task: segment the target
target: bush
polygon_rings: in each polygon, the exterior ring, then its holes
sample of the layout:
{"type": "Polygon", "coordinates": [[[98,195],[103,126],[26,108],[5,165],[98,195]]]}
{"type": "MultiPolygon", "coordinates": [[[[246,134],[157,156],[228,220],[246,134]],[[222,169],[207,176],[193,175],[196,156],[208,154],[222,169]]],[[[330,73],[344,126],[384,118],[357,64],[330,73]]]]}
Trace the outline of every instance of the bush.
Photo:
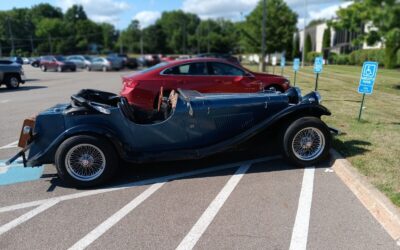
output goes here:
{"type": "Polygon", "coordinates": [[[349,55],[344,54],[340,55],[334,54],[332,57],[332,64],[344,65],[348,65],[350,64],[349,61],[349,55]]]}
{"type": "Polygon", "coordinates": [[[349,63],[352,65],[360,65],[360,66],[366,61],[376,61],[378,62],[380,66],[384,66],[385,55],[385,51],[382,49],[372,49],[368,50],[357,50],[350,53],[349,58],[349,63]]]}
{"type": "Polygon", "coordinates": [[[312,63],[314,63],[315,58],[321,56],[322,56],[322,54],[318,52],[310,52],[308,53],[307,53],[306,57],[306,61],[312,63]]]}

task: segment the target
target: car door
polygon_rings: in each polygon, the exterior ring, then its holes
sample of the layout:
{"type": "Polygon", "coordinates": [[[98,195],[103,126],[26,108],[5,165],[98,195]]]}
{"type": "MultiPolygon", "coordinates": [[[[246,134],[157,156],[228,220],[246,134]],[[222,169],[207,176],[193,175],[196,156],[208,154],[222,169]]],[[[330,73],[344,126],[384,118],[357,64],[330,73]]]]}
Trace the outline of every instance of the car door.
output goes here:
{"type": "Polygon", "coordinates": [[[217,89],[214,88],[214,83],[209,78],[207,66],[205,62],[193,62],[191,63],[187,63],[175,66],[167,69],[162,72],[164,79],[165,85],[174,88],[178,88],[194,90],[205,93],[208,92],[215,92],[217,89]]]}
{"type": "Polygon", "coordinates": [[[249,92],[255,92],[259,91],[261,86],[261,82],[257,80],[254,76],[240,68],[232,65],[220,62],[208,62],[208,69],[210,73],[212,80],[215,84],[215,88],[220,92],[234,93],[249,92]]]}

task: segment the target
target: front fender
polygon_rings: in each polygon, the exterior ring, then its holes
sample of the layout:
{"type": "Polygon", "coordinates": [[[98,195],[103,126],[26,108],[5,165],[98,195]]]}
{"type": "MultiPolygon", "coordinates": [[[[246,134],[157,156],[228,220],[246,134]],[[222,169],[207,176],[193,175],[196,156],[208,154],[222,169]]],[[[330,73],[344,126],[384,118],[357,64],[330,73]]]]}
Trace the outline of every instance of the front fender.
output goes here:
{"type": "Polygon", "coordinates": [[[107,138],[113,145],[120,156],[125,158],[125,152],[123,149],[123,144],[121,138],[108,127],[91,124],[86,124],[73,127],[66,130],[60,134],[49,144],[47,148],[43,149],[40,142],[40,136],[33,141],[30,146],[29,155],[27,161],[27,166],[37,166],[45,164],[53,164],[56,152],[61,143],[67,139],[73,136],[82,134],[89,135],[95,135],[107,138]]]}

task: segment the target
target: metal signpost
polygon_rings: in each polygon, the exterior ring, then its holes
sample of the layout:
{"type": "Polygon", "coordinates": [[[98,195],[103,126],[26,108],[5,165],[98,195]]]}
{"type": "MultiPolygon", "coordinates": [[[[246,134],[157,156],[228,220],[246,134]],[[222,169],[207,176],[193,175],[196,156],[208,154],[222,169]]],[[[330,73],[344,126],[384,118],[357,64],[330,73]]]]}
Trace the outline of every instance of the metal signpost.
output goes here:
{"type": "Polygon", "coordinates": [[[281,76],[283,76],[285,66],[286,60],[285,62],[285,57],[283,56],[282,55],[280,63],[281,71],[281,76]]]}
{"type": "Polygon", "coordinates": [[[295,58],[293,62],[294,79],[294,86],[296,86],[296,79],[297,73],[300,67],[300,60],[299,58],[295,58]]]}
{"type": "Polygon", "coordinates": [[[315,58],[314,67],[314,72],[316,75],[315,87],[315,91],[319,90],[318,89],[318,83],[319,75],[322,71],[323,67],[323,58],[321,57],[317,57],[315,58]]]}
{"type": "Polygon", "coordinates": [[[377,74],[378,67],[378,63],[377,62],[373,62],[367,61],[368,62],[364,62],[361,74],[361,76],[358,88],[358,92],[362,94],[363,94],[361,105],[359,113],[358,121],[362,120],[361,119],[362,112],[364,103],[365,95],[368,94],[368,95],[372,94],[375,81],[377,74]]]}

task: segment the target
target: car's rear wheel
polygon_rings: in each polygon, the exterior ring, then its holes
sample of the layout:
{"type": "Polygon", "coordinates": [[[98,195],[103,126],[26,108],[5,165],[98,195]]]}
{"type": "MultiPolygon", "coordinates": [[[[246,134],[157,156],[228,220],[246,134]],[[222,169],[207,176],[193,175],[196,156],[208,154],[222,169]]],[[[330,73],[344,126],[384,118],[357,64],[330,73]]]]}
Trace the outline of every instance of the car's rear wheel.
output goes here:
{"type": "Polygon", "coordinates": [[[41,65],[40,67],[43,72],[46,72],[47,70],[46,66],[45,65],[41,65]]]}
{"type": "Polygon", "coordinates": [[[91,67],[88,65],[85,67],[86,71],[91,71],[91,67]]]}
{"type": "Polygon", "coordinates": [[[102,69],[103,72],[107,72],[107,67],[105,66],[103,66],[102,69]]]}
{"type": "Polygon", "coordinates": [[[82,135],[78,135],[65,140],[59,147],[56,153],[55,162],[59,177],[69,184],[78,187],[88,187],[98,185],[103,183],[110,179],[115,173],[118,167],[118,157],[112,145],[106,140],[99,137],[82,135]]]}
{"type": "Polygon", "coordinates": [[[63,70],[61,66],[58,66],[57,69],[58,72],[63,72],[63,70]]]}
{"type": "Polygon", "coordinates": [[[18,76],[14,75],[9,75],[5,77],[5,83],[7,87],[7,88],[11,89],[15,89],[19,87],[20,82],[20,78],[19,80],[18,76]]]}
{"type": "Polygon", "coordinates": [[[319,118],[313,117],[304,117],[296,120],[288,126],[284,134],[283,141],[283,151],[286,158],[291,162],[298,166],[311,166],[318,163],[327,158],[331,143],[331,136],[328,127],[319,118]]]}

